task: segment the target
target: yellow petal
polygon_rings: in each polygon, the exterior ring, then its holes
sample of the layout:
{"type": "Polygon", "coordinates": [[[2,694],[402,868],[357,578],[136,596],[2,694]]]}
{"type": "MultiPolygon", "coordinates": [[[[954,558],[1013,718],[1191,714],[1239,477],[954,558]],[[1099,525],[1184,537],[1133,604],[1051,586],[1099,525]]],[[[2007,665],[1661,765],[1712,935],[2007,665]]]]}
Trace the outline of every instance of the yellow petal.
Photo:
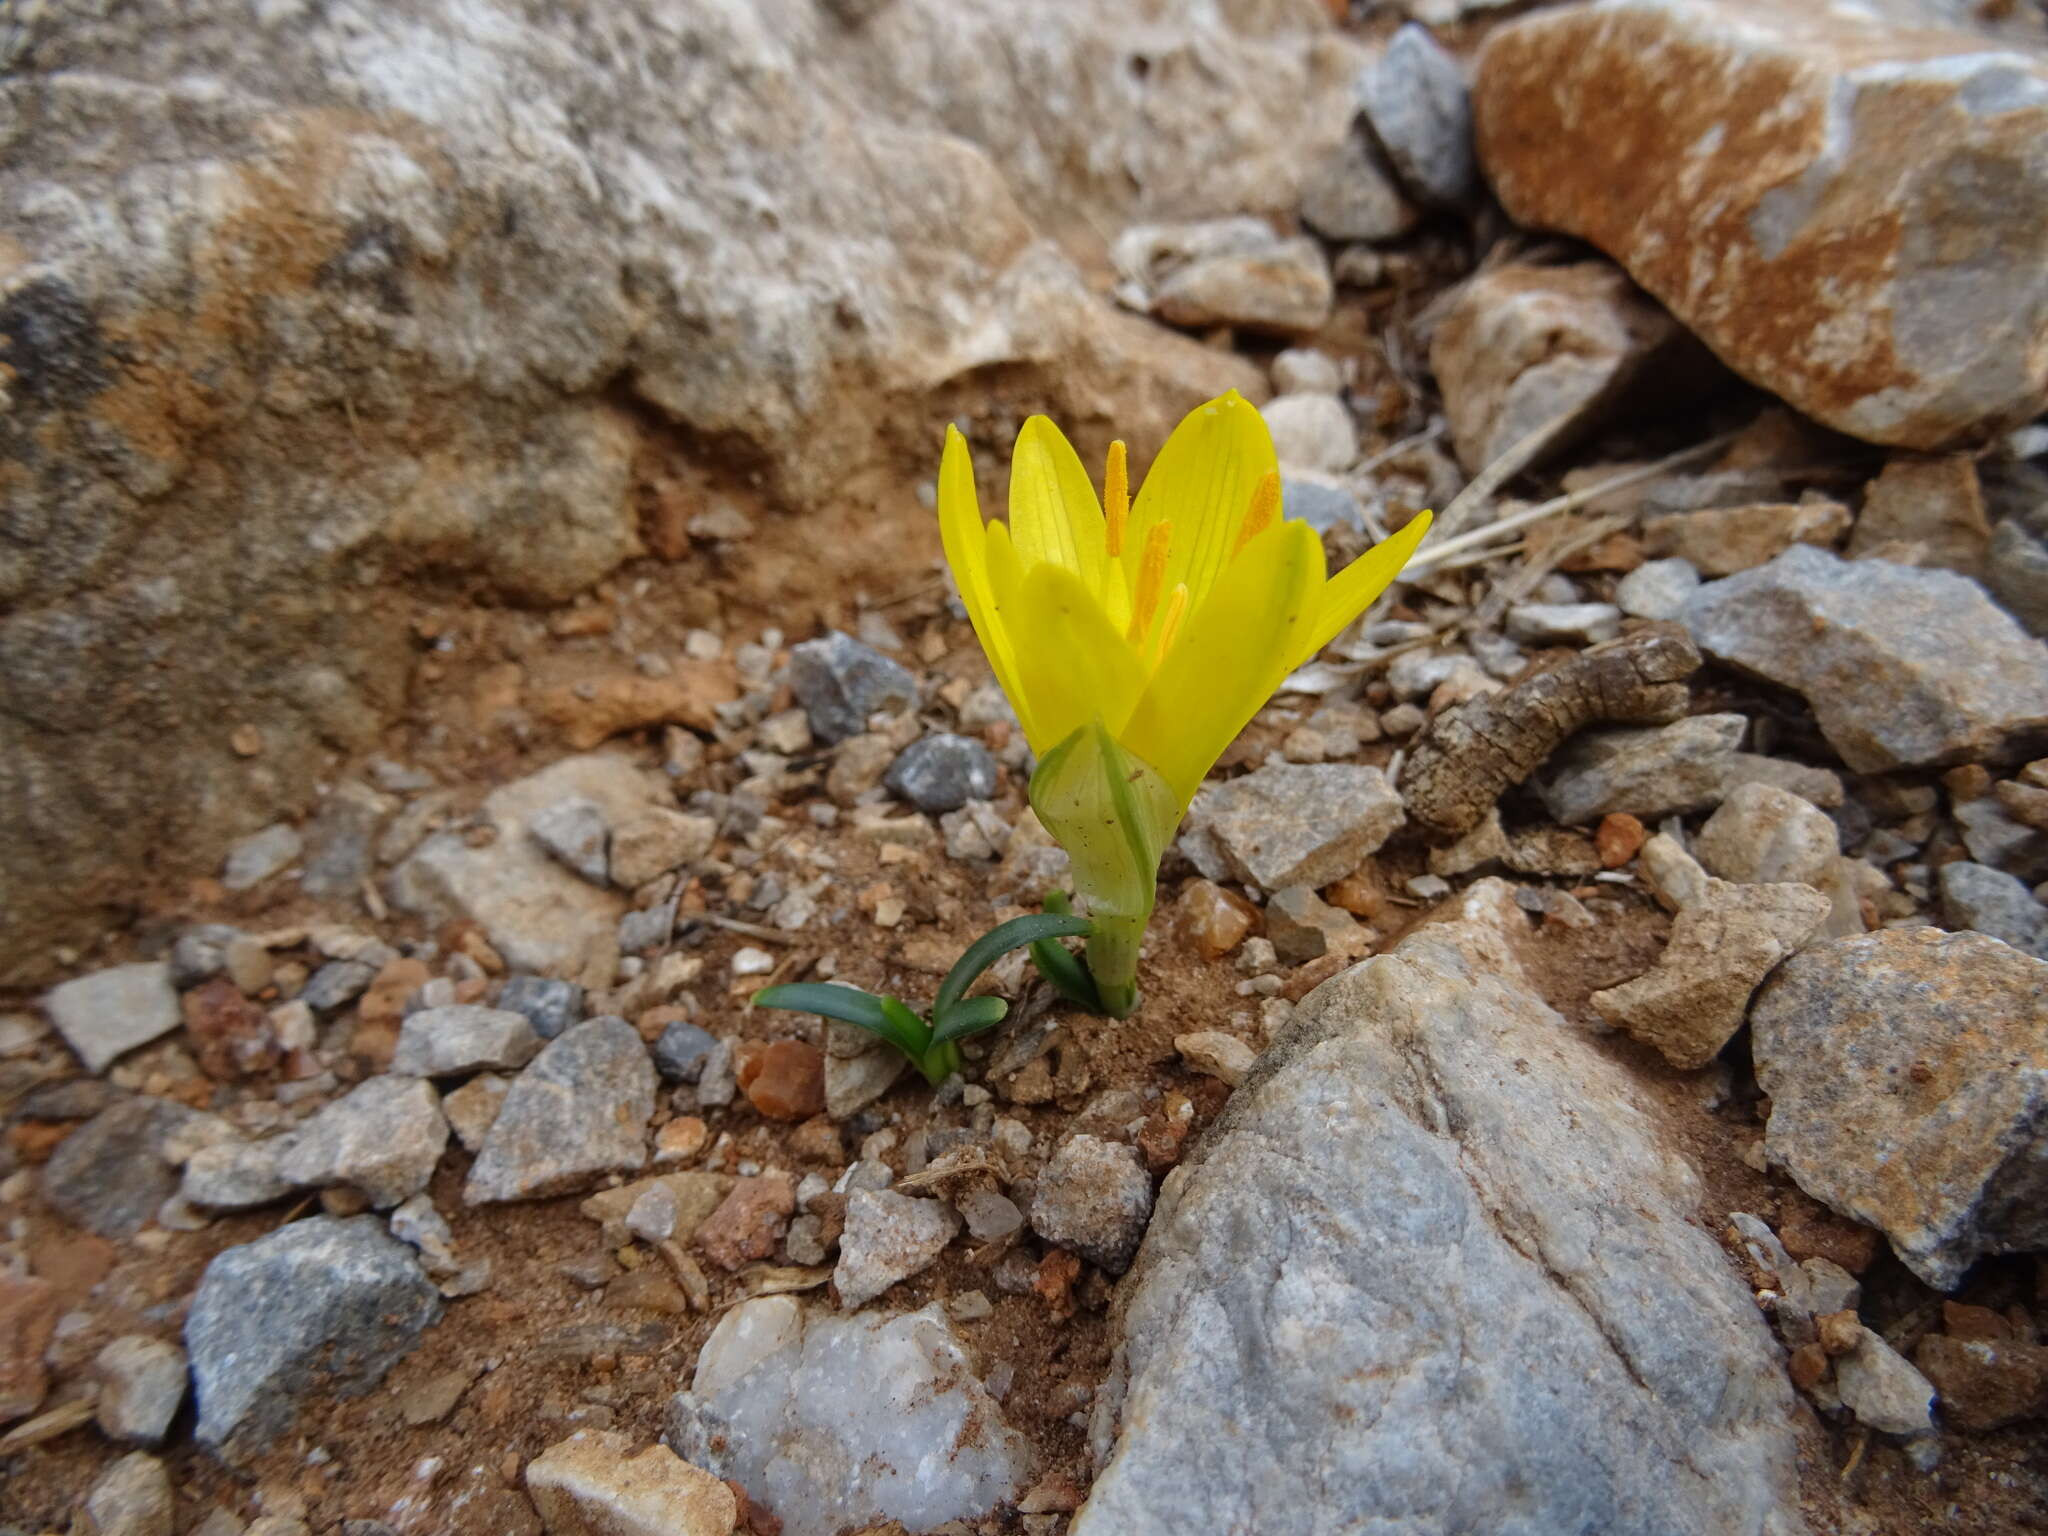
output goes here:
{"type": "Polygon", "coordinates": [[[1012,457],[1010,491],[1010,531],[1026,570],[1040,563],[1058,565],[1077,575],[1091,592],[1101,593],[1106,560],[1107,527],[1092,481],[1073,447],[1047,417],[1032,416],[1019,432],[1012,457]]]}
{"type": "Polygon", "coordinates": [[[1214,761],[1286,676],[1304,640],[1324,571],[1320,540],[1306,524],[1289,520],[1256,537],[1213,585],[1205,603],[1187,619],[1177,644],[1155,673],[1119,739],[1127,749],[1159,769],[1185,807],[1214,761]]]}
{"type": "MultiPolygon", "coordinates": [[[[992,628],[1003,640],[1003,666],[1009,668],[1008,676],[998,667],[998,677],[1035,751],[1042,737],[1035,725],[1035,712],[1028,679],[1018,665],[1021,652],[1038,644],[1019,624],[1024,571],[1005,524],[991,523],[985,527],[984,544],[992,628]]],[[[992,666],[997,666],[996,652],[989,652],[992,666]]]]}
{"type": "Polygon", "coordinates": [[[1073,573],[1057,565],[1037,565],[1027,572],[1019,590],[1013,621],[1022,640],[1018,654],[1020,680],[1032,704],[1029,737],[1035,751],[1046,753],[1082,726],[1100,721],[1112,734],[1122,729],[1146,683],[1146,672],[1133,648],[1110,622],[1096,598],[1073,573]]]}
{"type": "Polygon", "coordinates": [[[1365,553],[1326,583],[1305,640],[1305,646],[1294,659],[1297,666],[1317,653],[1378,598],[1405,565],[1430,527],[1433,515],[1425,509],[1400,530],[1365,553]]]}
{"type": "Polygon", "coordinates": [[[938,513],[944,551],[972,624],[999,683],[1021,714],[1014,643],[996,613],[988,569],[985,528],[980,514],[970,452],[958,428],[948,427],[938,484],[938,513]]]}
{"type": "Polygon", "coordinates": [[[1164,520],[1174,524],[1172,554],[1165,580],[1166,589],[1186,583],[1191,611],[1198,611],[1235,550],[1238,532],[1262,478],[1278,468],[1270,434],[1259,411],[1234,390],[1195,409],[1175,428],[1147,473],[1135,503],[1124,555],[1127,580],[1136,578],[1136,562],[1152,526],[1164,520]]]}

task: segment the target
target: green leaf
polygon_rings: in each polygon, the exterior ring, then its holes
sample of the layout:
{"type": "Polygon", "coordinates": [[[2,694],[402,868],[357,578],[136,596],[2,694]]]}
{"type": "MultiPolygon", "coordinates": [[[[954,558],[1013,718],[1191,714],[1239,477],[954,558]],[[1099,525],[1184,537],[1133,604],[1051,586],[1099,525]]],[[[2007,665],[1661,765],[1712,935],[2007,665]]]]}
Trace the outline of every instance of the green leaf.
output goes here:
{"type": "Polygon", "coordinates": [[[1009,1008],[1008,1001],[998,996],[980,996],[959,1001],[944,1011],[934,1009],[934,1044],[941,1044],[970,1036],[992,1027],[1006,1016],[1009,1008]]]}
{"type": "Polygon", "coordinates": [[[1030,951],[1034,965],[1050,984],[1071,1002],[1092,1012],[1102,1012],[1102,1005],[1093,979],[1083,963],[1056,941],[1048,939],[1032,944],[1030,951]]]}
{"type": "Polygon", "coordinates": [[[923,1020],[898,999],[888,996],[883,996],[878,1000],[891,1032],[884,1036],[920,1064],[933,1043],[931,1029],[923,1020]]]}
{"type": "Polygon", "coordinates": [[[1093,926],[1086,919],[1067,914],[1027,914],[1002,923],[973,942],[951,968],[939,987],[933,1009],[934,1021],[948,1014],[969,988],[998,958],[1014,949],[1061,937],[1086,936],[1093,926]]]}

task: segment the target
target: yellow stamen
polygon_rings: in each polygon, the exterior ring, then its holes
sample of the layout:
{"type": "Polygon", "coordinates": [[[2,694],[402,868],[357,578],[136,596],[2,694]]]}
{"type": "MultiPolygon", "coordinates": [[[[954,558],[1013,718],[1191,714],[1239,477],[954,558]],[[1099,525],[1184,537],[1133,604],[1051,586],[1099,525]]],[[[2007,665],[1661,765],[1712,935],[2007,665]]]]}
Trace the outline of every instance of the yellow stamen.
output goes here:
{"type": "Polygon", "coordinates": [[[1171,539],[1171,523],[1158,522],[1150,529],[1142,555],[1132,606],[1132,615],[1126,638],[1134,645],[1140,644],[1150,627],[1162,595],[1171,539]]]}
{"type": "Polygon", "coordinates": [[[1279,511],[1282,500],[1282,485],[1278,473],[1269,471],[1258,482],[1254,489],[1232,553],[1234,558],[1252,539],[1272,525],[1279,511]]]}
{"type": "Polygon", "coordinates": [[[1118,558],[1122,552],[1130,505],[1126,447],[1123,441],[1115,440],[1109,445],[1104,480],[1104,507],[1106,522],[1106,553],[1111,558],[1118,558]]]}
{"type": "Polygon", "coordinates": [[[1152,663],[1155,667],[1168,654],[1177,638],[1177,633],[1188,606],[1189,590],[1185,583],[1178,583],[1168,600],[1166,611],[1161,624],[1152,663]]]}

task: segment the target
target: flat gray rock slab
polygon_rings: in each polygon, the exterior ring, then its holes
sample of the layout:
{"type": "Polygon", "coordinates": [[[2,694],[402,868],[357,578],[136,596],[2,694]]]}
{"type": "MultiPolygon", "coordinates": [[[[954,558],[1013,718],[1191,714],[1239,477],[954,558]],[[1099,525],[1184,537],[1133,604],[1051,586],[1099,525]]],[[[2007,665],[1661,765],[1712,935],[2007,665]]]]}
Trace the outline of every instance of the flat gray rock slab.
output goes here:
{"type": "Polygon", "coordinates": [[[1313,992],[1193,1155],[1168,1178],[1137,1263],[1118,1291],[1119,1341],[1094,1413],[1093,1442],[1101,1471],[1071,1536],[1181,1536],[1192,1531],[1318,1536],[1337,1531],[1541,1536],[1792,1536],[1800,1531],[1791,1394],[1776,1344],[1719,1247],[1692,1221],[1700,1189],[1691,1168],[1663,1146],[1630,1081],[1530,991],[1504,935],[1525,922],[1504,883],[1487,880],[1468,893],[1460,921],[1428,928],[1313,992]]]}
{"type": "Polygon", "coordinates": [[[358,1396],[374,1387],[441,1314],[441,1299],[410,1249],[390,1236],[377,1217],[318,1217],[286,1225],[251,1243],[225,1250],[207,1265],[184,1330],[198,1404],[197,1439],[233,1465],[252,1459],[290,1426],[307,1396],[318,1394],[358,1396]]]}
{"type": "Polygon", "coordinates": [[[182,1021],[178,997],[172,983],[169,965],[161,961],[109,967],[60,984],[45,995],[44,1007],[54,1025],[91,1073],[102,1073],[116,1058],[177,1028],[182,1021]]]}
{"type": "Polygon", "coordinates": [[[647,1162],[646,1127],[653,1112],[658,1074],[637,1031],[622,1019],[603,1015],[570,1028],[549,1044],[512,1083],[467,1180],[463,1198],[471,1205],[551,1196],[583,1190],[607,1173],[637,1171],[647,1162]]]}
{"type": "Polygon", "coordinates": [[[2030,636],[1971,579],[1949,571],[1904,566],[1877,559],[1850,561],[1800,544],[1765,565],[1701,587],[1683,608],[1683,621],[1701,649],[1717,659],[1804,695],[1828,741],[1853,771],[1872,772],[1938,766],[2028,752],[2048,738],[2048,646],[2030,636]]]}

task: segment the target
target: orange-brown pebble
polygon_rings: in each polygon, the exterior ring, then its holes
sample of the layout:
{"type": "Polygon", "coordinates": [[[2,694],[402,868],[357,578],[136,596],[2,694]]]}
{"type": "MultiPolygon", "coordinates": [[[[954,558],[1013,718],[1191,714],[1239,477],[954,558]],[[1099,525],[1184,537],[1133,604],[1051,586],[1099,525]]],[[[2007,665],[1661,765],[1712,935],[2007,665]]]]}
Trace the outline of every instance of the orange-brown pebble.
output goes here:
{"type": "Polygon", "coordinates": [[[1595,835],[1595,844],[1603,868],[1611,870],[1620,868],[1636,856],[1646,838],[1646,831],[1639,818],[1627,813],[1610,813],[1602,818],[1595,835]]]}
{"type": "Polygon", "coordinates": [[[702,1151],[708,1138],[708,1128],[704,1120],[695,1116],[683,1116],[667,1122],[656,1135],[654,1161],[659,1165],[692,1159],[702,1151]]]}
{"type": "Polygon", "coordinates": [[[1206,879],[1189,881],[1176,902],[1177,919],[1188,940],[1204,958],[1214,959],[1230,952],[1251,933],[1258,920],[1257,910],[1247,900],[1206,879]]]}
{"type": "Polygon", "coordinates": [[[1799,1390],[1810,1393],[1828,1373],[1829,1363],[1826,1351],[1817,1343],[1807,1343],[1793,1350],[1788,1361],[1788,1373],[1793,1383],[1799,1390]]]}
{"type": "Polygon", "coordinates": [[[804,1121],[824,1109],[824,1056],[816,1047],[798,1040],[780,1040],[742,1048],[735,1063],[738,1084],[756,1110],[768,1118],[789,1122],[804,1121]]]}
{"type": "Polygon", "coordinates": [[[1387,904],[1387,893],[1378,882],[1361,874],[1355,874],[1336,881],[1323,892],[1324,899],[1332,905],[1368,921],[1378,917],[1387,904]]]}
{"type": "Polygon", "coordinates": [[[1862,1337],[1862,1326],[1857,1313],[1852,1308],[1820,1316],[1816,1321],[1820,1346],[1830,1356],[1844,1355],[1856,1348],[1862,1337]]]}
{"type": "Polygon", "coordinates": [[[751,1262],[771,1257],[786,1228],[795,1207],[794,1188],[788,1175],[776,1173],[740,1178],[725,1199],[700,1226],[695,1235],[696,1244],[712,1262],[731,1274],[751,1262]]]}

